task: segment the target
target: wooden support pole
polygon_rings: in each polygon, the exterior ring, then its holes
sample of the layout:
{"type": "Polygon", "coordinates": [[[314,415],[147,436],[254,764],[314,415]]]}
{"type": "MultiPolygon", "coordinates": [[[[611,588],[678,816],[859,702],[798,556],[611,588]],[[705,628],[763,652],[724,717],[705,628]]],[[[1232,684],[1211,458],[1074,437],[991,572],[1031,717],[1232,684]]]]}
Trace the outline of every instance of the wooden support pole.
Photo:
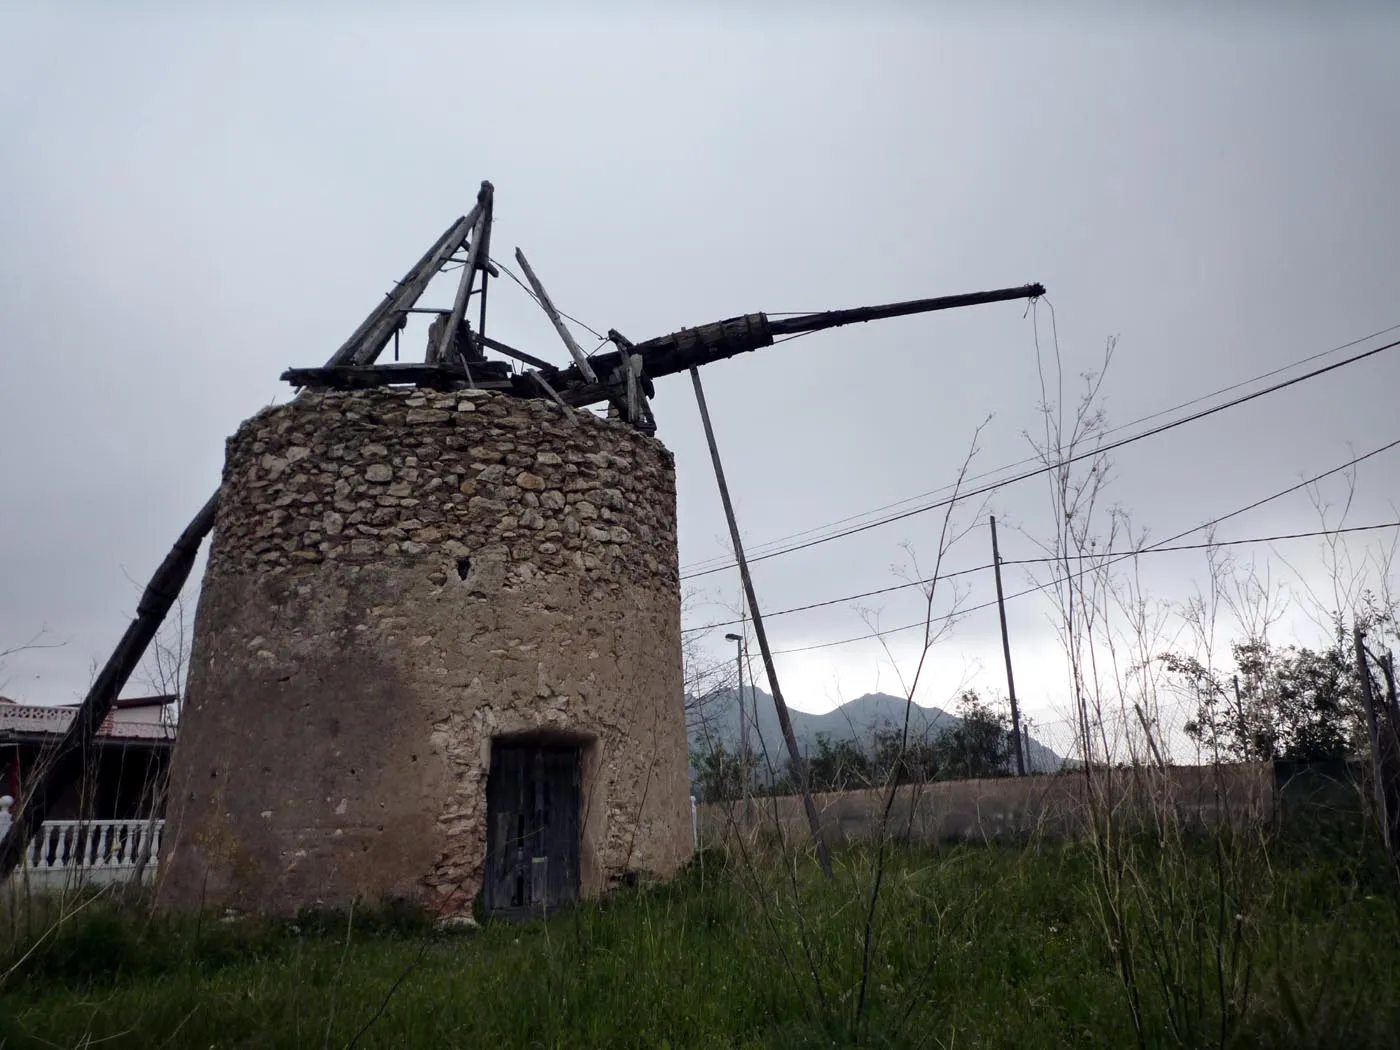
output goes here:
{"type": "Polygon", "coordinates": [[[1135,702],[1133,706],[1139,722],[1145,733],[1148,744],[1159,770],[1165,770],[1166,764],[1157,744],[1153,728],[1140,704],[1135,702]]]}
{"type": "Polygon", "coordinates": [[[479,342],[484,346],[502,353],[537,369],[543,369],[553,371],[555,367],[549,362],[520,350],[493,338],[488,338],[478,331],[477,335],[479,342]]]}
{"type": "Polygon", "coordinates": [[[414,305],[445,262],[458,248],[476,221],[478,210],[474,209],[467,216],[459,218],[438,240],[423,258],[414,266],[352,335],[330,358],[328,365],[372,364],[393,334],[403,322],[403,310],[414,305]]]}
{"type": "Polygon", "coordinates": [[[1387,688],[1387,706],[1392,727],[1392,731],[1400,740],[1400,697],[1397,693],[1397,687],[1394,656],[1389,650],[1379,661],[1386,678],[1387,688]]]}
{"type": "MultiPolygon", "coordinates": [[[[493,219],[493,194],[486,204],[487,215],[480,241],[479,250],[473,251],[472,262],[477,268],[482,270],[482,276],[477,333],[478,339],[484,339],[486,331],[487,311],[487,296],[490,277],[494,268],[490,266],[490,242],[493,219]]],[[[473,249],[478,248],[474,241],[473,249]]]]}
{"type": "Polygon", "coordinates": [[[831,862],[821,829],[819,817],[811,794],[807,763],[799,751],[787,706],[784,700],[740,536],[698,370],[692,366],[690,372],[705,433],[749,609],[752,614],[755,632],[772,692],[779,721],[792,765],[798,775],[800,792],[822,869],[828,880],[832,878],[831,862]]]}
{"type": "Polygon", "coordinates": [[[212,529],[219,499],[217,493],[209,499],[183,531],[150,580],[141,597],[134,618],[84,698],[62,739],[28,794],[21,799],[8,834],[0,842],[0,883],[14,870],[57,797],[84,774],[99,729],[181,591],[190,574],[204,536],[212,529]]]}
{"type": "MultiPolygon", "coordinates": [[[[452,309],[435,351],[430,348],[429,363],[437,362],[444,363],[450,361],[450,353],[462,324],[482,254],[482,249],[488,236],[487,231],[492,219],[492,188],[490,182],[483,182],[478,202],[478,217],[474,227],[467,256],[452,309]]],[[[468,371],[469,385],[476,386],[471,380],[468,371]]]]}
{"type": "Polygon", "coordinates": [[[564,401],[540,372],[531,370],[528,374],[535,383],[554,401],[563,409],[565,418],[571,426],[577,427],[577,420],[575,416],[575,410],[564,401]]]}
{"type": "Polygon", "coordinates": [[[587,382],[597,384],[598,378],[591,364],[565,324],[561,316],[521,250],[518,246],[515,251],[515,257],[540,303],[556,329],[580,372],[587,382]]]}
{"type": "MultiPolygon", "coordinates": [[[[516,259],[541,305],[565,344],[580,374],[588,384],[599,385],[598,375],[590,361],[572,335],[521,249],[517,247],[515,253],[516,259]]],[[[627,416],[625,403],[615,390],[610,381],[603,391],[603,395],[622,416],[630,422],[637,422],[627,416]]]]}
{"type": "Polygon", "coordinates": [[[628,421],[634,424],[639,421],[641,414],[638,378],[642,364],[641,356],[633,354],[625,358],[627,414],[628,421]]]}
{"type": "Polygon", "coordinates": [[[1026,757],[1022,752],[1019,711],[1015,688],[1008,629],[1005,611],[1003,587],[1000,569],[1001,561],[999,555],[995,516],[990,516],[990,523],[994,572],[1009,696],[1013,727],[1013,732],[1016,743],[1016,762],[1017,776],[1026,776],[1026,757]]]}
{"type": "Polygon", "coordinates": [[[1366,717],[1371,751],[1374,783],[1373,787],[1378,818],[1387,855],[1393,859],[1395,855],[1386,786],[1386,764],[1383,759],[1381,738],[1376,710],[1377,702],[1374,694],[1362,629],[1358,626],[1353,628],[1356,665],[1366,717]]]}

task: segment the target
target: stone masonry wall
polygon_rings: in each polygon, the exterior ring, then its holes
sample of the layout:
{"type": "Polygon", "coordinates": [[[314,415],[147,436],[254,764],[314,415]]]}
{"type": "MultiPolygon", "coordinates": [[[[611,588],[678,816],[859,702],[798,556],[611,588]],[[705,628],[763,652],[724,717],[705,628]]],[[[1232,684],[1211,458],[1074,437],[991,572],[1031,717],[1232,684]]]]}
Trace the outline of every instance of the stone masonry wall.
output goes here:
{"type": "Polygon", "coordinates": [[[480,886],[485,849],[485,787],[493,736],[544,732],[584,747],[583,891],[594,894],[626,870],[668,875],[691,854],[681,667],[673,460],[662,444],[624,425],[581,413],[568,418],[554,405],[482,392],[377,391],[307,394],[250,418],[228,442],[223,489],[195,627],[187,701],[174,758],[161,896],[169,907],[219,906],[278,912],[360,896],[416,898],[446,913],[466,911],[480,886]]]}

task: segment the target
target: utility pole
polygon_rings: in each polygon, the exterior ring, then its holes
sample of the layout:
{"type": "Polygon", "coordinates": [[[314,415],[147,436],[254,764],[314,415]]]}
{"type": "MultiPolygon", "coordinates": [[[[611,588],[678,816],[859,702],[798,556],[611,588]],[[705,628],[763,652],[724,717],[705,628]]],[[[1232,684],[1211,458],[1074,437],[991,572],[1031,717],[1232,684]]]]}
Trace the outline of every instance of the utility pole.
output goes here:
{"type": "Polygon", "coordinates": [[[740,729],[740,762],[742,797],[747,811],[749,795],[750,761],[750,750],[749,727],[744,696],[743,635],[730,633],[725,635],[725,639],[736,643],[736,663],[738,671],[738,697],[740,729]]]}
{"type": "Polygon", "coordinates": [[[787,706],[784,700],[740,536],[709,414],[699,373],[695,366],[689,368],[706,437],[749,609],[753,613],[755,631],[790,759],[797,774],[805,811],[823,872],[828,881],[833,878],[831,862],[821,829],[820,821],[811,792],[807,764],[798,747],[787,706]]]}
{"type": "Polygon", "coordinates": [[[1397,693],[1394,653],[1387,650],[1385,657],[1379,661],[1386,677],[1387,687],[1387,704],[1394,734],[1400,734],[1400,697],[1397,693]]]}
{"type": "Polygon", "coordinates": [[[1364,639],[1364,632],[1360,626],[1355,626],[1353,634],[1356,664],[1367,721],[1369,739],[1371,746],[1375,801],[1384,844],[1388,856],[1393,859],[1396,855],[1392,834],[1386,779],[1387,770],[1382,751],[1382,739],[1378,726],[1377,707],[1364,639]]]}
{"type": "Polygon", "coordinates": [[[1004,605],[1004,595],[1001,575],[995,516],[990,516],[990,525],[994,570],[999,614],[1013,726],[1013,733],[1016,744],[1016,764],[1018,776],[1026,776],[1026,757],[1023,753],[1018,703],[1015,689],[1008,629],[1004,605]]]}

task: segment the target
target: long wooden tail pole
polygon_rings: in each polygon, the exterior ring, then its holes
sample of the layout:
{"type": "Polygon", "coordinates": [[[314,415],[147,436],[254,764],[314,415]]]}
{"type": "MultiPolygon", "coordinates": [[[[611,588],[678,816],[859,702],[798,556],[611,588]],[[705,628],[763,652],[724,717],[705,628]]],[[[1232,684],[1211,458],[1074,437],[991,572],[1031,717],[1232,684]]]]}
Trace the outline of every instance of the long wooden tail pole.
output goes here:
{"type": "Polygon", "coordinates": [[[797,772],[803,803],[822,869],[827,879],[832,879],[831,863],[812,796],[807,766],[798,748],[789,713],[782,693],[736,521],[698,370],[692,366],[690,372],[705,433],[747,601],[779,720],[793,769],[797,772]]]}
{"type": "Polygon", "coordinates": [[[151,578],[138,604],[136,615],[84,698],[73,720],[32,790],[20,801],[13,824],[0,845],[0,883],[18,866],[33,836],[45,820],[54,799],[84,773],[95,736],[185,584],[196,559],[201,542],[214,525],[218,493],[214,493],[191,521],[151,578]]]}
{"type": "MultiPolygon", "coordinates": [[[[1037,297],[1046,291],[1040,283],[1024,286],[773,319],[762,313],[743,315],[655,337],[626,348],[593,355],[589,362],[593,376],[607,376],[623,362],[623,355],[641,354],[646,376],[655,379],[771,346],[777,338],[814,332],[864,322],[1037,297]]],[[[573,365],[550,379],[563,398],[578,407],[608,399],[610,388],[573,365]]]]}

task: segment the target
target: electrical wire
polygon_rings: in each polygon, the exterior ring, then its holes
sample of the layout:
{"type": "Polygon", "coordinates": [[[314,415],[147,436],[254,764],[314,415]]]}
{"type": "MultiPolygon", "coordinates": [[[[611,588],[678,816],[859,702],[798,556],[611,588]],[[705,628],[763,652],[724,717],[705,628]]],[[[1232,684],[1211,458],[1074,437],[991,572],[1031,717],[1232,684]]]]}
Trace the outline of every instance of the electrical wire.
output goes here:
{"type": "MultiPolygon", "coordinates": [[[[1370,525],[1291,533],[1224,541],[1211,541],[1199,543],[1148,547],[1109,557],[1108,565],[1120,559],[1146,554],[1188,551],[1307,538],[1325,537],[1354,532],[1371,531],[1400,526],[1399,521],[1370,525]]],[[[993,562],[982,565],[942,574],[935,579],[923,579],[889,586],[857,594],[762,614],[765,619],[821,608],[978,573],[994,568],[993,562]]],[[[1003,559],[1001,565],[1006,566],[1059,563],[1062,559],[1051,557],[1003,559]]],[[[740,624],[742,620],[731,620],[682,630],[682,634],[703,632],[740,624]]],[[[990,603],[967,611],[975,611],[996,604],[990,603]]],[[[1094,555],[1077,555],[1078,560],[1094,555]]],[[[1020,594],[1028,594],[1039,588],[1033,588],[1020,594]]],[[[1008,599],[1019,595],[1007,595],[1008,599]]]]}
{"type": "MultiPolygon", "coordinates": [[[[1111,428],[1104,432],[1105,438],[1178,411],[1334,354],[1399,329],[1400,322],[1388,327],[1252,377],[1202,395],[1185,402],[1111,428]]],[[[944,493],[953,488],[952,483],[830,522],[755,545],[752,552],[755,556],[764,554],[768,548],[796,540],[916,501],[944,493]]],[[[704,570],[731,567],[734,563],[720,556],[703,560],[683,567],[682,571],[688,575],[704,570]]],[[[1032,456],[972,476],[965,481],[979,481],[1036,461],[1032,456]]]]}
{"type": "MultiPolygon", "coordinates": [[[[1178,540],[1210,528],[1302,489],[1400,446],[1400,438],[1269,495],[1134,551],[1126,552],[1116,557],[1130,557],[1138,554],[1201,549],[1211,547],[1331,535],[1330,531],[1288,534],[1247,540],[1170,546],[1178,540]]],[[[770,618],[844,603],[977,573],[994,567],[993,562],[981,565],[856,594],[763,614],[770,618]]],[[[1057,563],[1063,559],[1057,557],[1001,559],[1001,565],[1021,565],[1057,563]]],[[[745,621],[733,620],[685,629],[681,633],[696,633],[734,625],[745,621]]],[[[1079,558],[1104,556],[1100,554],[1081,554],[1073,557],[1079,558]]],[[[1366,526],[1358,531],[1387,526],[1366,526]]]]}
{"type": "MultiPolygon", "coordinates": [[[[1115,441],[1097,444],[1092,448],[1047,465],[1024,471],[1009,478],[973,488],[955,495],[805,542],[784,547],[748,558],[753,563],[792,553],[849,536],[995,491],[1007,486],[1042,475],[1208,417],[1369,358],[1400,345],[1400,339],[1382,345],[1289,379],[1115,441]]],[[[715,567],[683,574],[681,580],[692,579],[733,568],[738,563],[731,561],[715,567]]]]}
{"type": "MultiPolygon", "coordinates": [[[[533,289],[500,260],[493,257],[488,260],[513,280],[543,309],[543,304],[533,289]]],[[[597,338],[606,342],[608,337],[599,332],[595,328],[562,310],[558,309],[556,303],[556,310],[563,317],[579,325],[597,338]]]]}
{"type": "MultiPolygon", "coordinates": [[[[1109,556],[1100,568],[1144,554],[1172,551],[1199,550],[1306,538],[1325,537],[1400,527],[1400,520],[1361,526],[1285,534],[1228,541],[1211,541],[1202,543],[1159,548],[1151,547],[1109,556]]],[[[925,627],[927,620],[922,620],[911,624],[834,641],[773,651],[774,656],[818,650],[883,637],[925,627]]],[[[1034,594],[1088,573],[1092,569],[1085,569],[1004,596],[1005,601],[1034,594]]],[[[995,600],[956,611],[959,616],[996,607],[995,600]]],[[[1047,558],[1002,562],[1006,564],[1044,563],[1060,559],[1047,558]]]]}

